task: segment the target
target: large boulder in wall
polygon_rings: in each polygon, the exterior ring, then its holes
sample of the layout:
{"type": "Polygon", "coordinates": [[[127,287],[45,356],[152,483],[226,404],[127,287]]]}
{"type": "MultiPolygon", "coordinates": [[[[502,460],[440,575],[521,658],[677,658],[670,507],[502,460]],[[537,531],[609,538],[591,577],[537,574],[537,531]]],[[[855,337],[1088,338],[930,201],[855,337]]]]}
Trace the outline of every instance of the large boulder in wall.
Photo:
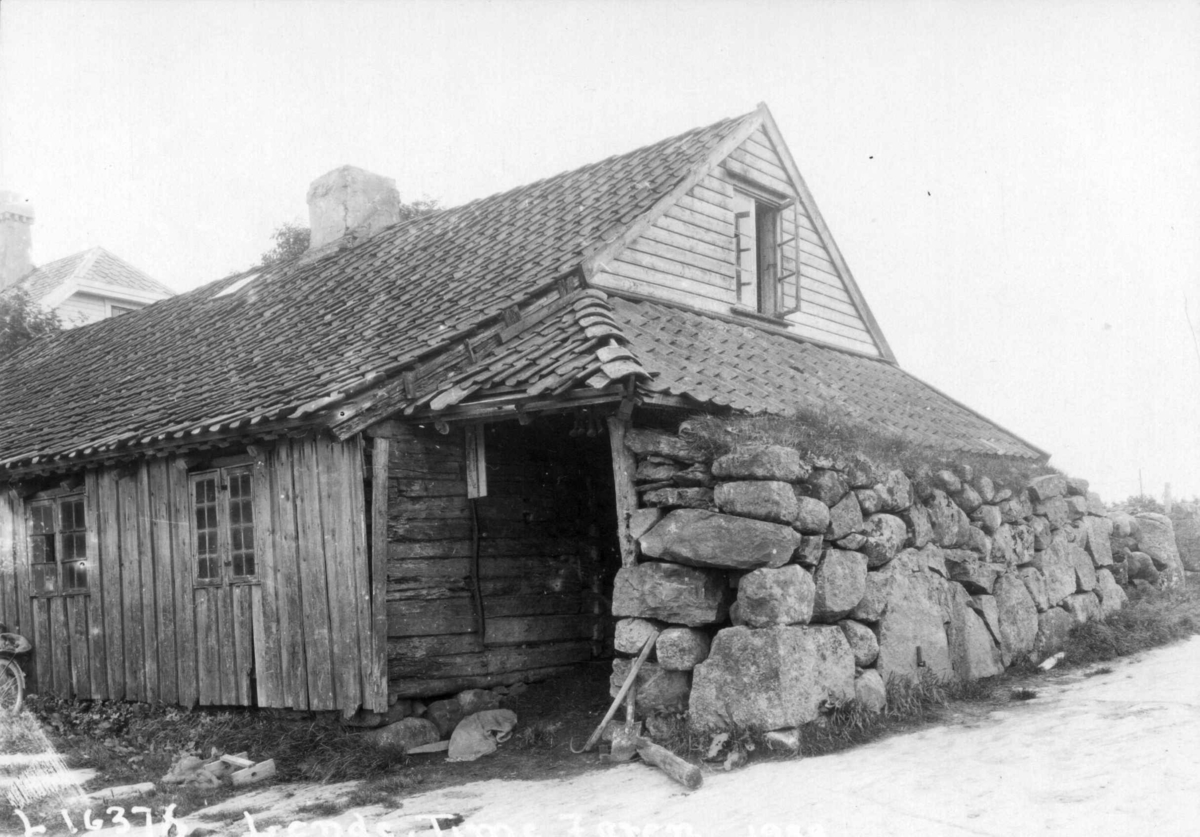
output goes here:
{"type": "Polygon", "coordinates": [[[813,619],[817,621],[835,621],[849,614],[858,604],[865,593],[868,570],[866,556],[856,552],[828,548],[814,574],[815,592],[813,611],[813,619]]]}
{"type": "Polygon", "coordinates": [[[1074,617],[1063,608],[1054,607],[1040,614],[1038,618],[1038,632],[1035,637],[1034,646],[1031,659],[1038,662],[1056,653],[1064,648],[1071,631],[1077,623],[1074,617]]]}
{"type": "Polygon", "coordinates": [[[808,623],[812,618],[816,593],[816,586],[812,576],[797,564],[792,564],[779,568],[763,568],[750,572],[739,580],[737,595],[737,616],[740,623],[755,627],[766,627],[775,625],[808,623]]]}
{"type": "Polygon", "coordinates": [[[720,479],[739,480],[773,480],[787,482],[797,482],[807,477],[812,470],[795,449],[774,445],[740,445],[729,453],[717,458],[712,465],[712,475],[720,479]]]}
{"type": "Polygon", "coordinates": [[[1168,587],[1182,583],[1184,579],[1184,568],[1176,544],[1172,521],[1165,515],[1154,513],[1141,513],[1135,516],[1138,547],[1140,551],[1149,555],[1162,575],[1166,576],[1168,587]]]}
{"type": "Polygon", "coordinates": [[[1081,546],[1075,543],[1066,542],[1064,546],[1067,556],[1071,562],[1076,574],[1077,592],[1084,592],[1091,591],[1096,586],[1096,574],[1094,565],[1091,558],[1081,546]]]}
{"type": "Polygon", "coordinates": [[[1038,609],[1023,580],[1015,573],[1006,573],[997,579],[992,593],[998,609],[1001,653],[1004,666],[1010,665],[1015,661],[1028,655],[1033,649],[1038,629],[1038,609]]]}
{"type": "Polygon", "coordinates": [[[778,567],[787,563],[801,542],[801,534],[789,526],[697,509],[678,509],[668,514],[638,541],[643,555],[693,566],[751,570],[764,566],[778,567]]]}
{"type": "Polygon", "coordinates": [[[1087,531],[1086,548],[1092,557],[1094,565],[1098,568],[1113,565],[1111,542],[1113,526],[1112,521],[1107,518],[1092,516],[1084,519],[1083,524],[1087,531]]]}
{"type": "MultiPolygon", "coordinates": [[[[635,679],[637,707],[646,713],[683,711],[688,705],[691,675],[686,671],[669,670],[655,663],[643,662],[635,679]]],[[[616,697],[628,676],[634,660],[627,658],[614,658],[613,671],[610,677],[610,696],[616,697]]]]}
{"type": "Polygon", "coordinates": [[[867,555],[869,568],[874,569],[881,567],[893,559],[904,546],[908,536],[907,526],[903,520],[896,516],[884,513],[870,515],[865,522],[864,532],[866,539],[861,551],[867,555]]]}
{"type": "Polygon", "coordinates": [[[1075,567],[1066,551],[1067,542],[1063,539],[1055,538],[1047,549],[1035,554],[1032,565],[1043,573],[1048,606],[1055,607],[1076,591],[1077,584],[1075,567]]]}
{"type": "Polygon", "coordinates": [[[615,580],[612,611],[614,617],[638,617],[694,627],[723,621],[727,615],[731,595],[725,574],[674,564],[649,562],[619,569],[615,580]]]}
{"type": "Polygon", "coordinates": [[[720,630],[714,639],[708,658],[694,669],[688,721],[698,731],[718,731],[736,727],[766,730],[797,726],[816,719],[824,702],[841,703],[854,697],[854,657],[840,627],[835,626],[781,626],[762,629],[735,627],[720,630]]]}
{"type": "Polygon", "coordinates": [[[1127,601],[1127,595],[1117,582],[1109,569],[1099,569],[1097,573],[1097,585],[1095,590],[1100,602],[1101,617],[1106,619],[1120,610],[1127,601]]]}
{"type": "Polygon", "coordinates": [[[971,597],[961,585],[951,583],[947,590],[949,619],[946,630],[952,669],[957,677],[964,680],[973,680],[998,674],[1003,671],[1001,653],[983,619],[972,607],[971,597]]]}
{"type": "Polygon", "coordinates": [[[887,587],[887,602],[878,623],[880,649],[876,666],[885,681],[892,675],[917,679],[921,676],[917,649],[920,648],[920,659],[935,677],[948,677],[952,673],[946,627],[949,618],[947,581],[934,573],[922,568],[916,572],[894,572],[887,587]]]}
{"type": "Polygon", "coordinates": [[[745,480],[719,483],[713,493],[717,508],[728,514],[790,525],[796,521],[798,513],[797,499],[791,485],[785,482],[772,480],[745,480]]]}

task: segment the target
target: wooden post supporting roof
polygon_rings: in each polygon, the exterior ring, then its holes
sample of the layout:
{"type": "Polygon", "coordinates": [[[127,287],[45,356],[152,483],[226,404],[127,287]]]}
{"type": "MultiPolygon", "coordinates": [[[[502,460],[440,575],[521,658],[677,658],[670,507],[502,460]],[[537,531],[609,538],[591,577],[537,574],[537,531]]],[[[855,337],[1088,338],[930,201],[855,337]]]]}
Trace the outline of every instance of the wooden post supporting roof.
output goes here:
{"type": "Polygon", "coordinates": [[[480,424],[472,424],[465,428],[466,479],[467,483],[467,498],[475,499],[487,496],[486,454],[484,438],[484,427],[480,424]]]}
{"type": "Polygon", "coordinates": [[[634,481],[636,465],[632,452],[625,446],[625,439],[630,423],[616,416],[607,418],[612,459],[618,539],[623,567],[635,565],[637,556],[636,545],[630,531],[630,517],[637,510],[637,498],[634,481]]]}

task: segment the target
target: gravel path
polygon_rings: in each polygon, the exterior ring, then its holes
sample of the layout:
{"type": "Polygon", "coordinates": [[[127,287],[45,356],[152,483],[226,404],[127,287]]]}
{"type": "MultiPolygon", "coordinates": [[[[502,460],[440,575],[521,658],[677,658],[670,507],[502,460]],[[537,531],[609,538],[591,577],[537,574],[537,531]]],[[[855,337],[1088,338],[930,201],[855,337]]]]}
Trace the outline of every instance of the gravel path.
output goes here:
{"type": "Polygon", "coordinates": [[[425,813],[458,813],[466,818],[454,833],[465,835],[715,835],[779,836],[904,835],[1194,835],[1200,832],[1200,636],[1189,641],[1112,664],[1113,672],[1090,677],[1074,675],[1041,685],[1038,698],[948,725],[894,737],[840,755],[755,765],[734,773],[707,773],[702,789],[688,794],[653,768],[632,764],[558,781],[525,782],[485,781],[409,797],[398,812],[363,809],[336,818],[347,827],[361,814],[370,827],[386,823],[394,834],[431,833],[425,813]]]}

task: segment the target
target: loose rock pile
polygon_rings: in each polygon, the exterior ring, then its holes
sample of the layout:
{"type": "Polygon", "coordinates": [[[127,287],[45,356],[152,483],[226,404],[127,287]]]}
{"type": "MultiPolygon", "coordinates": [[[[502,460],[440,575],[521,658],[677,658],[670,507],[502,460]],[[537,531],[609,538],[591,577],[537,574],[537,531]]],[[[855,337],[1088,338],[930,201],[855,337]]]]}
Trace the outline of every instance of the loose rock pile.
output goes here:
{"type": "MultiPolygon", "coordinates": [[[[888,677],[918,678],[924,669],[941,678],[974,679],[994,675],[1025,657],[1038,661],[1059,650],[1072,626],[1113,613],[1127,600],[1122,585],[1173,583],[1184,577],[1168,519],[1160,515],[1109,515],[1086,481],[1047,474],[1018,490],[1000,489],[967,467],[915,474],[880,470],[864,459],[806,461],[797,451],[778,446],[744,445],[711,462],[683,438],[658,431],[632,430],[626,443],[636,456],[640,506],[629,521],[641,553],[640,563],[619,570],[614,587],[615,647],[618,654],[636,655],[653,629],[660,631],[653,656],[638,673],[637,703],[642,713],[688,712],[691,726],[704,732],[739,727],[773,730],[811,722],[827,707],[854,698],[867,707],[882,709],[888,677]]],[[[614,696],[630,670],[629,657],[617,657],[611,684],[614,696]]]]}

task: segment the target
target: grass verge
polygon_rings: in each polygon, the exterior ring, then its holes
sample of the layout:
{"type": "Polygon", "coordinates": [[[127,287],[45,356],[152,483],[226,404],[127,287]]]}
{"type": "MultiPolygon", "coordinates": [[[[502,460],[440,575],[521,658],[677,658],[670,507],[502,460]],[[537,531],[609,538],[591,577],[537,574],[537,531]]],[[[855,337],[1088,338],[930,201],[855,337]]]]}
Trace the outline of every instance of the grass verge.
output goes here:
{"type": "Polygon", "coordinates": [[[1191,581],[1171,590],[1133,590],[1125,607],[1105,620],[1090,622],[1072,629],[1065,651],[1064,664],[1078,667],[1106,661],[1167,644],[1200,632],[1200,582],[1191,581]]]}

